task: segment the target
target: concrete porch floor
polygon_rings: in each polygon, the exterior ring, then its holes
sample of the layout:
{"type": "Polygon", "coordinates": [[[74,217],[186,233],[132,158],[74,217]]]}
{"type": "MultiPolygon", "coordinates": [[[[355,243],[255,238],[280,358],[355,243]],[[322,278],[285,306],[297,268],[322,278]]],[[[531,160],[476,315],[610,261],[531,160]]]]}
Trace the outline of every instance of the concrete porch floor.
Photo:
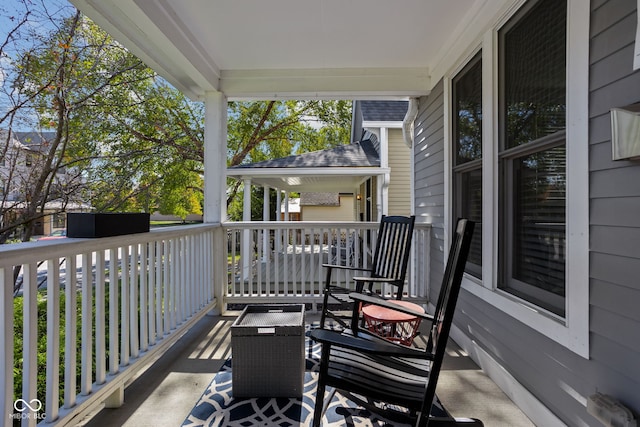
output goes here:
{"type": "MultiPolygon", "coordinates": [[[[139,427],[180,426],[197,402],[223,363],[231,354],[231,343],[230,326],[236,318],[231,316],[205,316],[153,365],[137,378],[125,389],[125,405],[116,409],[103,409],[84,420],[80,425],[88,427],[124,426],[139,427]]],[[[454,416],[479,418],[488,427],[504,426],[525,427],[534,425],[514,403],[505,395],[455,343],[451,342],[438,383],[438,395],[445,406],[454,416]]],[[[317,314],[307,313],[307,322],[320,319],[317,314]]]]}

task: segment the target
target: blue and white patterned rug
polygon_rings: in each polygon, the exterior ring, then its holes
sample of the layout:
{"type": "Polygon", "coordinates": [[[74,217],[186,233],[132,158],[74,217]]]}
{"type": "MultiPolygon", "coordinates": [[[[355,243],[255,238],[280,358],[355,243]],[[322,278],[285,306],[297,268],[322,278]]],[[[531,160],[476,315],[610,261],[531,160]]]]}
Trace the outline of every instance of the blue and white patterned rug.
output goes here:
{"type": "MultiPolygon", "coordinates": [[[[307,353],[304,391],[302,399],[292,398],[234,398],[232,392],[232,367],[231,360],[227,361],[216,375],[198,402],[181,426],[185,427],[207,426],[212,427],[253,427],[257,426],[274,427],[312,426],[312,424],[321,346],[306,337],[306,345],[307,353]]],[[[324,416],[322,426],[327,427],[360,426],[391,427],[406,425],[386,420],[358,406],[336,392],[324,416]]]]}

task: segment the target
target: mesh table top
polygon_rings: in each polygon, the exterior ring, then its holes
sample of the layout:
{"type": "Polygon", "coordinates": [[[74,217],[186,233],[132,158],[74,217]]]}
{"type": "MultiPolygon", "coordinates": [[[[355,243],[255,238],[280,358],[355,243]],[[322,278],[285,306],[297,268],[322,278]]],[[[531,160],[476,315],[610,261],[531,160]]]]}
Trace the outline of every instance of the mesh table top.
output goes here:
{"type": "Polygon", "coordinates": [[[268,311],[270,312],[256,313],[246,313],[236,326],[260,327],[279,326],[300,326],[303,321],[303,316],[301,312],[294,312],[268,311]]]}

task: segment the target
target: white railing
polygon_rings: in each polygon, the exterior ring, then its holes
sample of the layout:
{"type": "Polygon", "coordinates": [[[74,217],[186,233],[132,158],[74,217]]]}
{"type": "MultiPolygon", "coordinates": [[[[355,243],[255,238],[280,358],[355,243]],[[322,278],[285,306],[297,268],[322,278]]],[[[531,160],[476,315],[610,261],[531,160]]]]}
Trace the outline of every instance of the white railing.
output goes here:
{"type": "MultiPolygon", "coordinates": [[[[0,355],[0,404],[5,415],[1,425],[10,426],[19,418],[23,426],[32,426],[37,423],[63,425],[75,423],[101,406],[116,407],[123,403],[124,388],[131,379],[163,353],[190,327],[213,308],[223,312],[227,304],[266,302],[302,302],[315,305],[321,301],[326,271],[321,265],[326,262],[369,267],[379,223],[279,222],[250,222],[174,227],[146,233],[96,239],[65,239],[0,246],[0,334],[4,348],[0,355]],[[18,266],[20,291],[14,296],[14,274],[18,266]]],[[[411,261],[407,275],[406,298],[424,302],[428,295],[430,226],[416,224],[411,261]]],[[[339,271],[333,278],[335,283],[352,287],[351,272],[339,271]]]]}
{"type": "MultiPolygon", "coordinates": [[[[326,278],[326,270],[321,265],[328,263],[370,268],[379,223],[367,222],[237,222],[223,224],[228,240],[226,246],[229,267],[225,300],[227,304],[264,302],[270,300],[311,303],[314,307],[322,298],[322,291],[326,278]]],[[[414,234],[412,259],[424,260],[417,263],[411,261],[408,271],[406,291],[408,299],[425,300],[428,295],[427,285],[430,226],[416,224],[414,234]]],[[[360,274],[345,270],[333,270],[332,283],[346,287],[353,287],[352,277],[360,274]]]]}
{"type": "Polygon", "coordinates": [[[1,425],[9,426],[19,419],[24,427],[38,423],[64,425],[77,421],[100,405],[117,406],[122,404],[125,384],[142,369],[165,351],[194,323],[214,307],[214,271],[212,257],[216,238],[221,240],[219,224],[153,230],[149,233],[94,239],[66,239],[0,246],[0,332],[4,349],[0,356],[0,402],[5,416],[1,425]],[[17,297],[14,296],[14,276],[21,286],[17,297]]]}

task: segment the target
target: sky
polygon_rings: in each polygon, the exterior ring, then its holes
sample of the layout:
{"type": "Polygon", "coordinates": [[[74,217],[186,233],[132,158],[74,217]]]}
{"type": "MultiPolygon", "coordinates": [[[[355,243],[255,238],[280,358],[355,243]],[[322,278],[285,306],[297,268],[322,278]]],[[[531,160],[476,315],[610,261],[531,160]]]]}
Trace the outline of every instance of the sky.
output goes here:
{"type": "MultiPolygon", "coordinates": [[[[67,0],[1,0],[0,5],[0,128],[4,128],[8,125],[1,121],[4,115],[12,106],[12,96],[16,95],[11,83],[12,77],[12,61],[19,56],[19,53],[34,46],[44,37],[56,28],[55,22],[73,13],[74,8],[67,0]]],[[[14,126],[14,130],[32,130],[30,129],[21,129],[22,125],[14,126]]],[[[22,117],[23,121],[27,121],[28,117],[22,117]]]]}

